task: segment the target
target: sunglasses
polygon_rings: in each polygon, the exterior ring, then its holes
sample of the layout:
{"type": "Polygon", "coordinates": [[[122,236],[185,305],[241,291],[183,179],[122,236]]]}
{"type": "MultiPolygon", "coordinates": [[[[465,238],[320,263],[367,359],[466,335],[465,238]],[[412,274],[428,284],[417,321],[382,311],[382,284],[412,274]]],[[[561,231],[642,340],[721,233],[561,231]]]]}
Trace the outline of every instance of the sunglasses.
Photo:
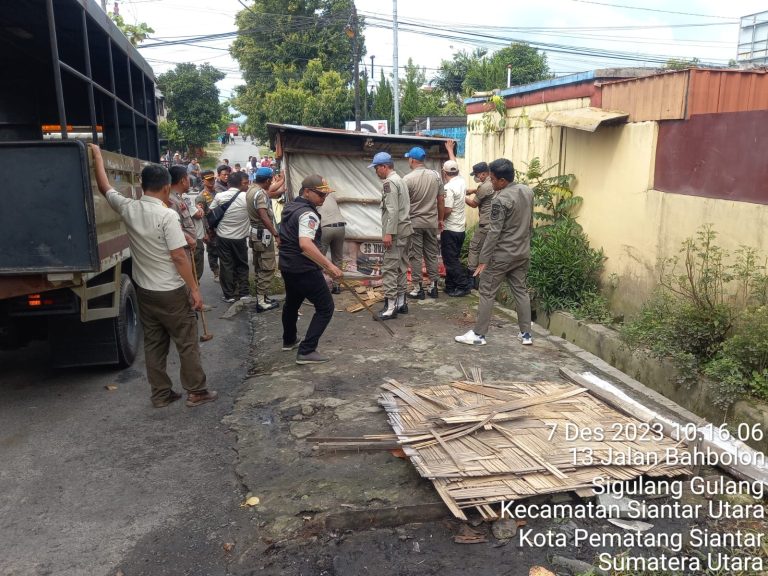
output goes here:
{"type": "Polygon", "coordinates": [[[332,192],[324,192],[319,190],[315,188],[310,188],[310,190],[319,195],[323,197],[324,197],[330,194],[332,192]]]}

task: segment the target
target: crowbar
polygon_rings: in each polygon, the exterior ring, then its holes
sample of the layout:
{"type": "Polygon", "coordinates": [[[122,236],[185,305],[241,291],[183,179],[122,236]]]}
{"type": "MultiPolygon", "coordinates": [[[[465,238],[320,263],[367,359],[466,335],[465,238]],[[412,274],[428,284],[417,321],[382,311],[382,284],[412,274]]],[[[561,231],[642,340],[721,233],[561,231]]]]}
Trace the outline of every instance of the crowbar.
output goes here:
{"type": "MultiPolygon", "coordinates": [[[[208,332],[207,322],[205,315],[205,311],[201,308],[200,312],[203,325],[203,334],[198,338],[202,342],[208,341],[212,339],[213,335],[208,332]]],[[[193,274],[196,280],[199,289],[199,281],[197,281],[197,275],[196,266],[194,258],[194,254],[190,254],[192,266],[193,274]]]]}
{"type": "MultiPolygon", "coordinates": [[[[354,288],[347,283],[343,276],[337,279],[341,285],[345,287],[348,291],[352,293],[353,295],[362,306],[369,311],[374,320],[382,325],[393,338],[395,335],[394,331],[388,326],[384,320],[380,319],[376,313],[371,308],[360,296],[354,289],[354,288]]],[[[314,262],[333,278],[333,276],[323,262],[318,260],[312,255],[302,250],[303,255],[314,262]]]]}

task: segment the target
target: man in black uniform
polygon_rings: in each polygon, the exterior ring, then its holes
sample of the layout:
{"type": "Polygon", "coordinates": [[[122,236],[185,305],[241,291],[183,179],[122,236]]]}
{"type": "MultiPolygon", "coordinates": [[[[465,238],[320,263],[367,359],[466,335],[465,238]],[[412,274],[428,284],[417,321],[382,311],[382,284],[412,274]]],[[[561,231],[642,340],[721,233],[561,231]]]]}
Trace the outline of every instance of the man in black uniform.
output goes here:
{"type": "Polygon", "coordinates": [[[282,213],[280,232],[280,250],[279,267],[285,284],[286,296],[282,313],[283,335],[283,351],[289,351],[298,347],[296,364],[313,364],[327,362],[329,358],[318,353],[316,349],[320,338],[331,320],[334,309],[334,303],[320,267],[316,262],[320,262],[334,279],[342,278],[342,271],[324,256],[319,247],[321,243],[321,218],[315,207],[323,205],[325,197],[333,191],[320,175],[310,175],[302,181],[300,195],[285,207],[282,213]],[[305,298],[315,306],[315,311],[303,341],[297,338],[297,322],[299,309],[305,298]],[[310,255],[312,259],[306,257],[303,253],[310,255]]]}

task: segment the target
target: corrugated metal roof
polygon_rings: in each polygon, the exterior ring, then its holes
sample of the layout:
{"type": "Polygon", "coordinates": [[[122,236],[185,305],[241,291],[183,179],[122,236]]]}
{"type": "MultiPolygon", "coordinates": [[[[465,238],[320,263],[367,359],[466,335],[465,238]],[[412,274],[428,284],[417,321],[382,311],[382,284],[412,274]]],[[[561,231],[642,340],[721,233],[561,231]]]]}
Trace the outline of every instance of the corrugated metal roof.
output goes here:
{"type": "Polygon", "coordinates": [[[342,137],[362,139],[368,139],[390,141],[407,141],[417,145],[421,142],[427,142],[431,144],[442,144],[447,139],[438,137],[385,134],[377,134],[366,132],[358,132],[341,129],[303,126],[297,125],[266,123],[270,142],[274,142],[274,136],[279,132],[295,132],[320,135],[324,134],[342,137]]]}
{"type": "Polygon", "coordinates": [[[548,125],[557,126],[562,126],[586,131],[593,132],[603,123],[616,123],[626,121],[629,116],[626,112],[606,110],[592,107],[586,107],[576,109],[534,113],[531,114],[531,119],[544,122],[548,125]]]}
{"type": "MultiPolygon", "coordinates": [[[[497,94],[506,99],[512,96],[519,96],[527,93],[585,82],[593,82],[612,79],[633,78],[641,76],[647,76],[658,71],[658,69],[640,68],[607,68],[563,76],[499,90],[497,94]]],[[[479,97],[475,98],[468,98],[464,100],[464,105],[487,102],[489,97],[479,97]]]]}
{"type": "Polygon", "coordinates": [[[690,73],[690,78],[687,103],[688,115],[729,112],[738,112],[768,109],[768,73],[764,70],[712,70],[692,69],[690,73]]]}
{"type": "Polygon", "coordinates": [[[686,112],[686,96],[688,89],[688,71],[665,73],[638,79],[622,80],[601,85],[602,99],[602,106],[607,109],[623,110],[629,112],[629,122],[681,119],[685,118],[686,112]]]}
{"type": "Polygon", "coordinates": [[[688,69],[690,70],[669,72],[640,79],[622,80],[601,85],[603,108],[626,110],[630,113],[630,121],[689,119],[692,115],[761,110],[768,110],[768,72],[760,70],[688,69]]]}

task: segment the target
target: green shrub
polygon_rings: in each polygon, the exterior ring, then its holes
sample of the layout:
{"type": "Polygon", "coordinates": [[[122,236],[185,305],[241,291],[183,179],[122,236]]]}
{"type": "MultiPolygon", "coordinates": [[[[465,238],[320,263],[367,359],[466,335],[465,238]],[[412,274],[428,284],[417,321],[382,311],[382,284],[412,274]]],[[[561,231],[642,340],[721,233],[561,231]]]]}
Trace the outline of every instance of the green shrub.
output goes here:
{"type": "Polygon", "coordinates": [[[614,318],[608,305],[608,301],[602,294],[596,293],[586,293],[582,295],[581,302],[578,306],[574,307],[569,310],[577,319],[586,321],[608,325],[613,323],[614,318]]]}
{"type": "Polygon", "coordinates": [[[704,369],[705,374],[715,381],[714,385],[719,395],[719,405],[726,407],[740,396],[747,393],[764,400],[768,400],[768,305],[746,310],[739,318],[731,337],[724,342],[718,354],[704,369]]]}
{"type": "Polygon", "coordinates": [[[557,310],[578,308],[586,298],[590,298],[599,291],[599,277],[605,258],[603,251],[591,248],[587,237],[573,219],[563,219],[558,224],[542,229],[536,229],[532,237],[530,266],[528,274],[528,283],[533,296],[547,313],[557,310]]]}
{"type": "Polygon", "coordinates": [[[478,225],[476,224],[470,228],[466,229],[465,237],[460,253],[460,260],[465,266],[467,263],[468,253],[471,242],[478,225]]]}
{"type": "Polygon", "coordinates": [[[768,276],[756,250],[743,246],[736,250],[734,261],[729,262],[729,253],[716,245],[717,234],[708,223],[698,230],[695,237],[686,239],[682,245],[679,256],[662,262],[659,288],[643,306],[638,316],[622,328],[622,336],[628,347],[647,350],[655,356],[671,358],[680,369],[682,382],[695,379],[701,371],[713,379],[714,403],[721,408],[726,408],[745,394],[768,400],[768,308],[765,304],[768,293],[768,276]]]}

